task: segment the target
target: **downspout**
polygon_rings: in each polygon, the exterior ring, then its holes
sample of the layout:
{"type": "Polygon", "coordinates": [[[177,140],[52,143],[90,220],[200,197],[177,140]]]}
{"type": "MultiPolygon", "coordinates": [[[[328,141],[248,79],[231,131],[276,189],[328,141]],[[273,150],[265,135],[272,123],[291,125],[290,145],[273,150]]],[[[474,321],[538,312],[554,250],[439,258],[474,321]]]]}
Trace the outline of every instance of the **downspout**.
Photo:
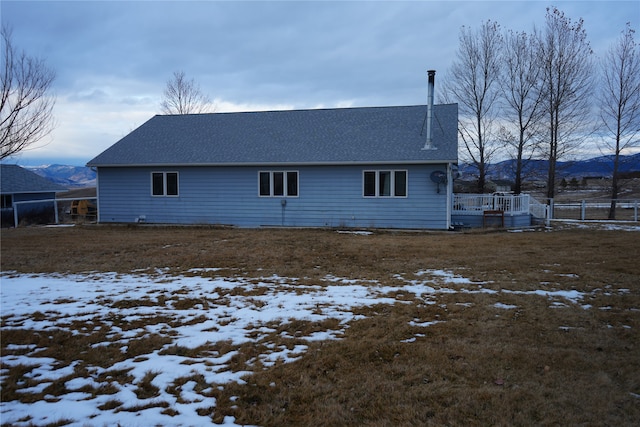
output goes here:
{"type": "Polygon", "coordinates": [[[99,182],[99,177],[98,168],[96,167],[90,167],[91,170],[95,172],[96,176],[96,209],[97,213],[96,218],[96,223],[99,224],[101,223],[101,211],[100,206],[99,187],[100,189],[99,182]]]}

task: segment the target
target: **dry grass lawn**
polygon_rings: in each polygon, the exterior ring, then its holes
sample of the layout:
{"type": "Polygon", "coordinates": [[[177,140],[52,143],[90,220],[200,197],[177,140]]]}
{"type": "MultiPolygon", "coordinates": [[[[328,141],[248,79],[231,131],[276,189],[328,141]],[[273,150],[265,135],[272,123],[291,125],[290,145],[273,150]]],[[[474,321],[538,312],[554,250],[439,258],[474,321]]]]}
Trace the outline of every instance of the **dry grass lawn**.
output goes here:
{"type": "MultiPolygon", "coordinates": [[[[328,275],[393,284],[398,274],[409,275],[424,269],[447,269],[483,283],[485,289],[517,291],[512,293],[440,293],[430,305],[408,293],[405,302],[357,309],[365,317],[351,322],[343,339],[308,343],[308,351],[297,361],[256,368],[245,384],[231,383],[210,392],[217,402],[210,412],[212,422],[222,422],[224,415],[233,415],[238,423],[271,426],[385,426],[638,425],[640,418],[640,234],[633,232],[570,228],[512,233],[502,231],[453,233],[377,231],[370,235],[340,234],[333,230],[285,229],[244,230],[197,227],[106,226],[80,226],[68,228],[33,227],[1,230],[1,270],[28,273],[130,272],[141,269],[168,268],[171,273],[182,274],[193,268],[214,267],[228,269],[228,274],[249,277],[273,275],[299,278],[299,283],[317,284],[328,275]],[[554,305],[542,291],[580,291],[590,296],[579,304],[554,305]],[[410,326],[413,319],[436,319],[440,322],[424,329],[410,326]],[[495,303],[516,306],[506,311],[495,303]],[[420,333],[413,343],[404,342],[420,333]]],[[[201,355],[212,349],[166,348],[166,340],[153,334],[133,340],[126,355],[106,347],[99,352],[85,352],[88,363],[109,368],[104,358],[135,357],[152,349],[201,355]]],[[[33,343],[33,330],[2,330],[2,350],[5,355],[7,346],[33,343]]],[[[13,368],[2,383],[2,401],[25,398],[14,394],[22,372],[13,368]]],[[[137,384],[136,394],[151,396],[158,393],[151,382],[157,373],[149,372],[147,380],[137,384]]],[[[101,331],[96,319],[95,341],[104,340],[109,331],[101,331]]],[[[65,346],[47,343],[48,351],[65,352],[65,346]]],[[[289,327],[294,331],[319,326],[300,323],[289,327]]],[[[128,381],[126,372],[112,372],[123,384],[128,381]]],[[[201,378],[184,378],[206,390],[201,378]]],[[[50,341],[67,342],[72,338],[60,335],[50,341]]],[[[249,357],[254,350],[246,345],[240,351],[249,357]]],[[[58,358],[78,358],[75,352],[58,358]]],[[[224,342],[216,350],[224,354],[224,342]]],[[[123,402],[111,402],[114,408],[123,402]]]]}

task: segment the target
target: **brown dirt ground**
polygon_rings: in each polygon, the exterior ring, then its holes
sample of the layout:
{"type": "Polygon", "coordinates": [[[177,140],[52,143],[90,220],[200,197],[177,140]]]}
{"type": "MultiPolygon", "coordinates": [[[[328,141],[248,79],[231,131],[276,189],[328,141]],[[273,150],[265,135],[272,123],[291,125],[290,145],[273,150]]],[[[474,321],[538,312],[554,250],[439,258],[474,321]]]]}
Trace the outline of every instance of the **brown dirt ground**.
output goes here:
{"type": "Polygon", "coordinates": [[[572,228],[512,233],[501,231],[474,231],[461,233],[377,231],[370,235],[340,234],[334,230],[284,229],[243,230],[202,227],[109,226],[33,227],[1,230],[1,271],[74,273],[93,271],[129,272],[140,269],[168,268],[177,274],[199,267],[229,268],[241,275],[271,273],[315,283],[327,275],[392,282],[395,274],[411,274],[424,269],[451,270],[471,279],[486,281],[485,288],[521,291],[550,290],[578,290],[589,294],[590,310],[574,304],[561,309],[552,308],[544,296],[501,295],[500,303],[518,305],[518,310],[497,310],[492,294],[441,294],[436,305],[412,303],[361,309],[366,318],[352,323],[343,340],[311,344],[306,355],[293,363],[255,372],[244,385],[231,384],[218,393],[211,420],[220,422],[225,414],[234,415],[237,422],[269,426],[332,425],[636,425],[640,417],[640,262],[640,239],[637,232],[590,230],[572,228]],[[419,345],[405,346],[401,341],[414,333],[406,325],[413,318],[437,318],[443,321],[429,328],[419,345]]]}

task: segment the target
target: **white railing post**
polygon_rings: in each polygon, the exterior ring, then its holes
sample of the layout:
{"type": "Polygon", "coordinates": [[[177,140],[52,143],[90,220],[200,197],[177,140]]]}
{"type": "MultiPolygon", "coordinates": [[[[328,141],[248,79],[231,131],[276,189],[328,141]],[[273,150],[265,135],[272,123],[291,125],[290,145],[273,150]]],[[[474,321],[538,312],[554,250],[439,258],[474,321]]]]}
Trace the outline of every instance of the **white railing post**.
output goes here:
{"type": "Polygon", "coordinates": [[[551,218],[551,210],[549,205],[545,205],[545,224],[548,228],[550,226],[551,218]]]}
{"type": "Polygon", "coordinates": [[[583,200],[581,202],[581,220],[584,221],[586,217],[586,202],[587,201],[583,200]]]}

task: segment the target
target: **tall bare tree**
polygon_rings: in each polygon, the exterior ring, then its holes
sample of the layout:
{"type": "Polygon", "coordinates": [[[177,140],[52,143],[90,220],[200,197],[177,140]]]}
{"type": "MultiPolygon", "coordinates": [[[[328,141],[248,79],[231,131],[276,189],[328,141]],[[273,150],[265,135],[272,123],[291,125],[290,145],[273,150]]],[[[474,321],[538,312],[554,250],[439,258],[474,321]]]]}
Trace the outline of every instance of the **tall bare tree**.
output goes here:
{"type": "Polygon", "coordinates": [[[517,32],[509,31],[505,36],[504,48],[502,53],[503,71],[501,82],[502,96],[504,100],[503,113],[506,120],[502,133],[515,161],[515,182],[514,191],[517,195],[522,191],[523,169],[526,161],[533,157],[536,146],[539,142],[542,120],[545,114],[543,101],[544,95],[542,80],[543,74],[540,65],[540,48],[539,39],[524,32],[517,32]]]}
{"type": "Polygon", "coordinates": [[[613,153],[613,170],[609,219],[615,219],[616,203],[619,191],[619,174],[620,156],[623,151],[640,145],[640,46],[634,39],[634,32],[629,23],[620,37],[608,50],[601,63],[603,79],[602,92],[600,98],[600,116],[608,138],[604,141],[609,151],[613,153]]]}
{"type": "Polygon", "coordinates": [[[0,78],[2,87],[0,97],[0,160],[21,152],[41,140],[53,130],[53,109],[56,98],[50,95],[51,86],[55,78],[55,72],[46,66],[43,60],[29,56],[24,52],[19,50],[13,45],[11,30],[4,25],[0,31],[0,37],[2,41],[2,66],[0,78]]]}
{"type": "Polygon", "coordinates": [[[188,80],[183,71],[177,71],[173,73],[173,78],[167,82],[167,85],[164,91],[164,98],[161,104],[161,111],[165,114],[195,114],[212,112],[214,109],[208,96],[203,93],[194,79],[188,80]]]}
{"type": "Polygon", "coordinates": [[[548,123],[548,141],[546,145],[548,163],[547,186],[547,197],[551,199],[555,197],[556,173],[557,162],[580,146],[586,137],[586,130],[592,115],[591,108],[591,98],[593,75],[592,50],[589,43],[582,19],[574,22],[557,8],[548,8],[546,15],[546,26],[541,37],[542,69],[543,67],[548,123]]]}
{"type": "Polygon", "coordinates": [[[498,148],[493,133],[494,121],[496,117],[499,92],[498,82],[500,71],[500,52],[503,41],[498,23],[487,21],[477,30],[462,26],[459,36],[459,47],[442,89],[443,97],[450,102],[457,102],[459,106],[459,133],[465,148],[463,155],[468,158],[478,171],[477,191],[483,194],[486,184],[487,166],[498,148]]]}

